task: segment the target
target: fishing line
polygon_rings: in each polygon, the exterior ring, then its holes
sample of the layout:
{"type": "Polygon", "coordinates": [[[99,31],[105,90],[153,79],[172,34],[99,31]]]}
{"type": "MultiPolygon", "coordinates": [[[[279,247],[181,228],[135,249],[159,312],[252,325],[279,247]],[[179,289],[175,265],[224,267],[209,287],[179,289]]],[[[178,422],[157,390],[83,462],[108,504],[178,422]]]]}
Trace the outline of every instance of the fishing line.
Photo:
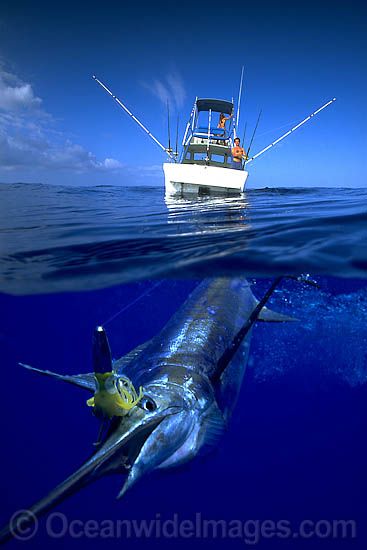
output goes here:
{"type": "Polygon", "coordinates": [[[155,290],[158,286],[162,284],[163,281],[160,281],[156,283],[151,287],[137,297],[136,299],[124,306],[115,314],[111,317],[104,323],[102,323],[102,326],[106,326],[108,324],[121,314],[141,300],[144,297],[148,295],[151,291],[155,290]]]}
{"type": "Polygon", "coordinates": [[[293,124],[297,122],[297,120],[292,120],[294,121],[291,121],[275,128],[268,130],[259,134],[258,133],[258,137],[260,137],[268,134],[273,132],[284,128],[289,126],[289,125],[293,124]]]}

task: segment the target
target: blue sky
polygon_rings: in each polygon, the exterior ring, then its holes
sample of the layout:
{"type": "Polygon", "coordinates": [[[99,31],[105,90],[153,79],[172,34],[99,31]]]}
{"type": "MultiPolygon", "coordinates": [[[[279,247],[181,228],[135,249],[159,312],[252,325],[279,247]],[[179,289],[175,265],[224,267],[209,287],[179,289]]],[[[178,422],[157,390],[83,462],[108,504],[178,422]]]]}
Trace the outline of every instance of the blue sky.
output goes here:
{"type": "Polygon", "coordinates": [[[162,163],[165,156],[90,78],[94,73],[110,87],[162,142],[166,141],[166,95],[170,96],[172,119],[179,113],[182,132],[196,95],[229,98],[237,96],[241,65],[245,66],[244,96],[241,108],[242,122],[253,128],[260,108],[263,113],[252,152],[256,152],[326,101],[335,96],[339,99],[298,132],[251,165],[249,185],[253,187],[272,186],[366,186],[366,104],[367,10],[364,3],[331,1],[238,3],[190,2],[175,4],[171,2],[139,3],[129,1],[87,6],[76,2],[51,3],[2,0],[0,11],[0,182],[31,181],[72,185],[84,184],[163,185],[162,163]]]}

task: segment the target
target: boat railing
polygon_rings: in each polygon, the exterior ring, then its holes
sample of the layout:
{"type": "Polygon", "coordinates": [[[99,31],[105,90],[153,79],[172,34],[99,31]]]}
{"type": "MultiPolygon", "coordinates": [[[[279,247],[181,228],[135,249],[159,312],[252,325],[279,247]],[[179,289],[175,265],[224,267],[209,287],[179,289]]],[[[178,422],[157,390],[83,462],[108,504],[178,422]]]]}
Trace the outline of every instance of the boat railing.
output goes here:
{"type": "Polygon", "coordinates": [[[211,132],[208,140],[208,132],[194,132],[190,132],[186,140],[185,146],[182,151],[180,158],[180,162],[183,162],[187,157],[188,152],[204,152],[208,153],[208,145],[209,147],[209,151],[215,154],[231,154],[232,141],[230,136],[226,135],[219,136],[211,132]]]}

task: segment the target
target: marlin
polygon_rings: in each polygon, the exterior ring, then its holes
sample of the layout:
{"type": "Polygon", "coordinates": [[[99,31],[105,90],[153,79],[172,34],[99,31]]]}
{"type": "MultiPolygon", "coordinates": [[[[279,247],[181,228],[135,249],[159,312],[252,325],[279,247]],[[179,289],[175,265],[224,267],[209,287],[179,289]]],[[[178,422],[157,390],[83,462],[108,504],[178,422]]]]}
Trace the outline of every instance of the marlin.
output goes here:
{"type": "Polygon", "coordinates": [[[22,521],[4,528],[0,534],[0,543],[16,535],[17,529],[27,528],[32,519],[39,517],[86,485],[107,474],[125,474],[126,478],[118,496],[122,497],[142,476],[154,470],[177,466],[209,451],[218,443],[228,424],[239,394],[248,358],[252,328],[256,320],[279,322],[291,321],[295,319],[267,309],[265,305],[281,278],[277,278],[259,302],[252,293],[250,285],[245,278],[212,278],[201,282],[167,324],[157,335],[113,363],[106,333],[101,325],[95,329],[93,340],[93,372],[69,376],[41,370],[22,364],[27,369],[80,387],[90,394],[87,404],[105,427],[91,457],[75,472],[60,484],[47,496],[29,508],[22,521]]]}

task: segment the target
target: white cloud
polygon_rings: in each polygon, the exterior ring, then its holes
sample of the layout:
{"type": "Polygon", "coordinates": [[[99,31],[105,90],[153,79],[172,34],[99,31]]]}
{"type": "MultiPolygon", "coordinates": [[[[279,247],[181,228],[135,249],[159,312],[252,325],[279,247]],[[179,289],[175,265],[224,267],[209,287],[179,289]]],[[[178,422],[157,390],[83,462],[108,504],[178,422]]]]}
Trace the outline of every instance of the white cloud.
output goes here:
{"type": "Polygon", "coordinates": [[[186,98],[186,91],[182,80],[180,76],[176,73],[171,73],[167,75],[166,79],[169,86],[175,99],[176,105],[178,109],[181,109],[184,105],[186,98]]]}
{"type": "Polygon", "coordinates": [[[115,171],[124,167],[117,159],[109,158],[99,160],[81,145],[73,143],[62,134],[53,129],[54,123],[52,116],[42,108],[42,99],[36,95],[30,83],[24,82],[16,75],[5,70],[0,62],[0,168],[7,170],[14,170],[27,167],[49,170],[68,170],[78,172],[103,171],[115,171]]]}
{"type": "Polygon", "coordinates": [[[8,85],[0,78],[0,108],[8,111],[12,111],[27,108],[39,107],[43,101],[34,95],[31,85],[27,84],[12,87],[8,85]]]}
{"type": "Polygon", "coordinates": [[[123,166],[118,160],[111,158],[106,158],[103,163],[104,167],[108,169],[118,169],[123,167],[123,166]]]}
{"type": "Polygon", "coordinates": [[[7,71],[0,65],[0,109],[1,109],[7,112],[14,112],[25,110],[37,110],[41,107],[42,99],[36,96],[32,88],[31,84],[22,82],[17,76],[7,71]]]}
{"type": "Polygon", "coordinates": [[[151,82],[142,82],[143,86],[150,90],[152,94],[162,102],[166,106],[168,101],[170,106],[172,106],[178,110],[182,109],[187,95],[182,78],[177,72],[171,72],[161,79],[156,79],[151,82]]]}

